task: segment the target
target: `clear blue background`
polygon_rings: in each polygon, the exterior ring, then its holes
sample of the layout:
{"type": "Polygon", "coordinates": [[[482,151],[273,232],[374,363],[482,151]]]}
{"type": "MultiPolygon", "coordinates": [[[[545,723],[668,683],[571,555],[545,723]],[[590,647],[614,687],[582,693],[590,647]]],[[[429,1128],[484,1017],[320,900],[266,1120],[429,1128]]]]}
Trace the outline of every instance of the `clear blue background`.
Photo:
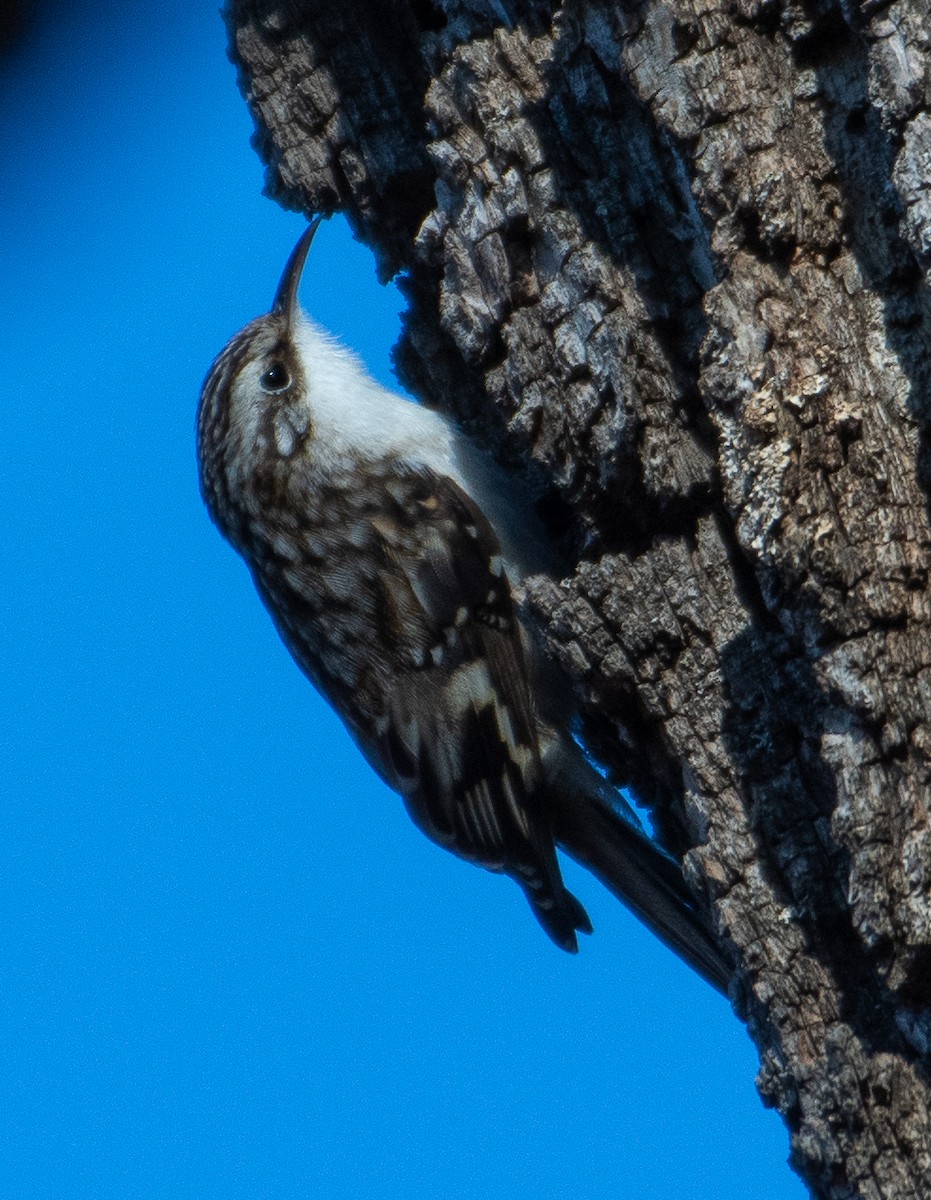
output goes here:
{"type": "MultiPolygon", "coordinates": [[[[755,1050],[725,1003],[650,938],[593,880],[569,865],[565,873],[598,927],[576,959],[558,953],[539,931],[516,887],[439,852],[411,827],[398,800],[374,780],[332,715],[289,661],[239,562],[209,524],[197,493],[193,427],[198,388],[210,360],[232,333],[269,304],[282,263],[305,221],[261,197],[262,173],[214,4],[157,4],[53,5],[0,69],[0,342],[2,561],[0,736],[0,1194],[22,1198],[509,1198],[799,1200],[805,1191],[785,1166],[787,1134],[754,1094],[755,1050]]],[[[377,286],[369,253],[335,220],[318,237],[302,296],[308,309],[360,352],[383,382],[397,328],[398,292],[377,286]]]]}

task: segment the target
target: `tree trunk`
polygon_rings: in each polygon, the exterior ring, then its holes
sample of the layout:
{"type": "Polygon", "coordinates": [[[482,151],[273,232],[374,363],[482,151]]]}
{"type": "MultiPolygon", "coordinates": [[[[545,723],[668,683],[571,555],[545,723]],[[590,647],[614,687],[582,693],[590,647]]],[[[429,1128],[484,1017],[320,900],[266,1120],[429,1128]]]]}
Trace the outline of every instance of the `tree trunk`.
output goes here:
{"type": "Polygon", "coordinates": [[[418,396],[453,413],[535,486],[548,526],[571,557],[564,581],[533,580],[527,600],[551,647],[576,678],[590,744],[645,804],[709,908],[736,967],[732,995],[761,1052],[760,1092],[787,1120],[797,1169],[818,1197],[925,1198],[931,1194],[931,973],[929,791],[931,780],[931,630],[929,502],[928,273],[931,262],[931,20],[927,1],[644,0],[637,4],[528,0],[232,0],[227,16],[242,86],[255,116],[270,194],[292,208],[345,211],[389,276],[401,271],[410,306],[397,360],[403,379],[418,396]]]}

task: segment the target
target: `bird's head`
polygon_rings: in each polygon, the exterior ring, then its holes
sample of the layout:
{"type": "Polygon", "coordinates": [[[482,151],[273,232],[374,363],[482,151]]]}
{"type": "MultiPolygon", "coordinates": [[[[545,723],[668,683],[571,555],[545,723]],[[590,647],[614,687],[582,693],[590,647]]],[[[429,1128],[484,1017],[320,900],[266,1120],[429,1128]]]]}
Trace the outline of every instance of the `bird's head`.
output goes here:
{"type": "Polygon", "coordinates": [[[242,481],[248,478],[252,491],[256,479],[269,470],[273,471],[299,452],[312,427],[306,362],[308,321],[296,298],[305,262],[320,222],[318,217],[305,230],[287,260],[270,311],[249,323],[232,338],[212,364],[201,390],[197,427],[201,489],[212,517],[230,537],[242,481]]]}

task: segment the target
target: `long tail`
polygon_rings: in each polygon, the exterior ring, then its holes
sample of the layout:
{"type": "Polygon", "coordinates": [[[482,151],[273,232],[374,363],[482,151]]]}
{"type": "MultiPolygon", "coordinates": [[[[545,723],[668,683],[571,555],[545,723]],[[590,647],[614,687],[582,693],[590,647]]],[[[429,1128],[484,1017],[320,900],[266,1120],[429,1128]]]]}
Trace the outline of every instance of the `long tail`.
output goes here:
{"type": "Polygon", "coordinates": [[[560,772],[563,785],[554,791],[552,802],[553,829],[557,842],[572,857],[598,877],[648,928],[721,994],[726,995],[732,971],[687,886],[677,863],[617,811],[614,795],[608,798],[609,787],[584,760],[572,763],[569,770],[560,772]]]}

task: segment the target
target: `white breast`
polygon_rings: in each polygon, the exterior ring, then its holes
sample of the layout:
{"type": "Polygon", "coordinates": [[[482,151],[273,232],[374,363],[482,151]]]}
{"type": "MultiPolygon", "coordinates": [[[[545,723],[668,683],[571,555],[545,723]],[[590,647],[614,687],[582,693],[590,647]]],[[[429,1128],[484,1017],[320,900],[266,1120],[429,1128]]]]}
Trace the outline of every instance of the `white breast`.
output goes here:
{"type": "Polygon", "coordinates": [[[315,457],[323,470],[341,471],[392,456],[452,478],[471,497],[496,529],[512,579],[517,581],[526,574],[547,569],[550,557],[539,521],[523,493],[484,451],[467,438],[448,418],[384,388],[371,378],[358,358],[303,314],[293,332],[306,378],[313,430],[315,457]]]}

